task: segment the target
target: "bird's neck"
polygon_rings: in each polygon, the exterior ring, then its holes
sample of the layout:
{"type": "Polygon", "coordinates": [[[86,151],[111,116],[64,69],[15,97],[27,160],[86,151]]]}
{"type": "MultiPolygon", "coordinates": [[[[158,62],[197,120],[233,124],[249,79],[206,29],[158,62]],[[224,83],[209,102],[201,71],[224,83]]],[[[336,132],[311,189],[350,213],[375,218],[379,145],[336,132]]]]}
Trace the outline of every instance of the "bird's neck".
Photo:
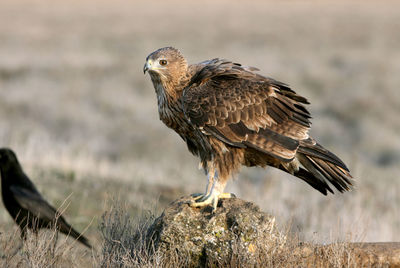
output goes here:
{"type": "Polygon", "coordinates": [[[16,162],[12,164],[7,164],[1,167],[0,170],[0,174],[2,179],[2,183],[9,180],[9,178],[19,178],[20,174],[23,174],[23,171],[19,163],[17,162],[16,162]]]}
{"type": "MultiPolygon", "coordinates": [[[[8,187],[7,186],[9,183],[9,170],[2,167],[0,170],[1,183],[2,193],[3,195],[8,192],[7,191],[8,187]]],[[[4,196],[3,197],[4,199],[4,196]]]]}
{"type": "Polygon", "coordinates": [[[184,121],[183,114],[182,105],[180,104],[183,91],[186,86],[185,82],[177,83],[166,82],[159,80],[153,80],[153,84],[156,92],[158,105],[158,109],[160,120],[164,122],[167,126],[177,131],[178,126],[177,121],[184,121]]]}
{"type": "Polygon", "coordinates": [[[158,100],[158,104],[162,106],[177,102],[181,97],[184,89],[189,82],[189,78],[183,77],[178,80],[166,79],[162,79],[157,75],[152,75],[151,77],[155,90],[158,100]]]}

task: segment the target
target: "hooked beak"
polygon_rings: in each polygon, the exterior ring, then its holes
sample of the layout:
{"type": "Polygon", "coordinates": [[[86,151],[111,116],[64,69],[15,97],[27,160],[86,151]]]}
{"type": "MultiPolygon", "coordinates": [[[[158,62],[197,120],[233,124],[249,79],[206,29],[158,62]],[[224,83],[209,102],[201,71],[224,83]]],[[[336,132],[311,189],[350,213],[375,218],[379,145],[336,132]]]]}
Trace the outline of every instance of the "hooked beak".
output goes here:
{"type": "Polygon", "coordinates": [[[143,72],[145,75],[146,71],[148,71],[149,70],[148,63],[146,62],[143,68],[143,72]]]}
{"type": "Polygon", "coordinates": [[[152,69],[152,60],[150,59],[148,60],[147,60],[143,68],[144,75],[147,71],[148,71],[152,69]]]}

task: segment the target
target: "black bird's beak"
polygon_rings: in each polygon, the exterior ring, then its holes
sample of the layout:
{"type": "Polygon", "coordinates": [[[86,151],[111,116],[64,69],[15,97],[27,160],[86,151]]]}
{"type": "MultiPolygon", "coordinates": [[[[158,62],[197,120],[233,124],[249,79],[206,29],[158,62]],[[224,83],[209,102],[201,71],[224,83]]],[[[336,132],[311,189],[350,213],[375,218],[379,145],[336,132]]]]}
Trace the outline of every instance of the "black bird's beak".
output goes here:
{"type": "Polygon", "coordinates": [[[147,70],[148,72],[149,66],[148,68],[148,63],[146,62],[143,68],[144,75],[145,74],[147,70]]]}

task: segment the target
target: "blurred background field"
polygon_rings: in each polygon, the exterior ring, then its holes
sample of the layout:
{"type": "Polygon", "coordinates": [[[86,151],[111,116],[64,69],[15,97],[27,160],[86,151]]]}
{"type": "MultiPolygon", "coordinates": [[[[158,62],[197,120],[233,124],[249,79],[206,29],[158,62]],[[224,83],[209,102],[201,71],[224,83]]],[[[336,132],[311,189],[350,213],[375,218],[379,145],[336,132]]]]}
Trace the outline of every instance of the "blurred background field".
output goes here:
{"type": "MultiPolygon", "coordinates": [[[[58,1],[0,1],[0,147],[8,146],[14,149],[27,173],[50,203],[58,206],[71,194],[65,216],[80,231],[89,225],[86,235],[93,241],[102,242],[97,225],[111,200],[118,199],[124,202],[129,213],[134,216],[141,210],[156,210],[157,214],[170,202],[184,194],[203,191],[207,180],[197,168],[198,160],[189,153],[182,139],[159,121],[155,93],[149,78],[142,73],[145,57],[155,49],[170,45],[180,49],[191,63],[215,57],[221,57],[259,68],[261,73],[287,83],[311,102],[309,109],[313,116],[312,135],[346,162],[356,180],[356,190],[349,193],[323,196],[301,181],[272,169],[245,169],[229,184],[227,189],[243,199],[255,202],[265,211],[272,213],[283,224],[291,223],[293,229],[305,240],[323,242],[339,239],[359,241],[400,241],[400,4],[395,1],[203,1],[58,1]]],[[[0,234],[16,229],[4,208],[0,205],[0,234]]]]}

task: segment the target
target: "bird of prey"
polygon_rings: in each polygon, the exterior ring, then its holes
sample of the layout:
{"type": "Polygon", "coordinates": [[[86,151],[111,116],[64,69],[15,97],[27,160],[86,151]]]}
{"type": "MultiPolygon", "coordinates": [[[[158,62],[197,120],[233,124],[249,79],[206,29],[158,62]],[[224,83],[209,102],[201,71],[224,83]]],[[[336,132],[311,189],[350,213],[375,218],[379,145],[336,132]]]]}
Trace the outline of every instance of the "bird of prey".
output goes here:
{"type": "Polygon", "coordinates": [[[189,65],[179,50],[172,47],[165,47],[157,50],[148,55],[143,70],[149,73],[157,96],[159,116],[166,125],[177,132],[186,143],[190,152],[200,158],[202,166],[208,176],[208,183],[204,194],[194,194],[191,204],[194,208],[212,205],[215,211],[219,198],[229,198],[233,195],[223,192],[227,182],[242,166],[272,166],[298,177],[325,195],[329,192],[333,193],[332,184],[340,193],[351,189],[352,178],[346,165],[335,155],[320,145],[308,133],[311,126],[309,113],[305,106],[307,99],[299,95],[286,84],[258,74],[258,68],[249,67],[227,60],[217,58],[189,65]]]}
{"type": "Polygon", "coordinates": [[[44,199],[38,191],[35,186],[24,172],[14,152],[7,148],[0,148],[0,169],[1,179],[2,197],[4,205],[11,216],[19,227],[21,232],[21,238],[25,241],[28,228],[37,234],[40,228],[55,228],[60,232],[70,236],[76,239],[84,245],[91,249],[89,241],[81,234],[72,228],[66,221],[63,216],[44,199]]]}

